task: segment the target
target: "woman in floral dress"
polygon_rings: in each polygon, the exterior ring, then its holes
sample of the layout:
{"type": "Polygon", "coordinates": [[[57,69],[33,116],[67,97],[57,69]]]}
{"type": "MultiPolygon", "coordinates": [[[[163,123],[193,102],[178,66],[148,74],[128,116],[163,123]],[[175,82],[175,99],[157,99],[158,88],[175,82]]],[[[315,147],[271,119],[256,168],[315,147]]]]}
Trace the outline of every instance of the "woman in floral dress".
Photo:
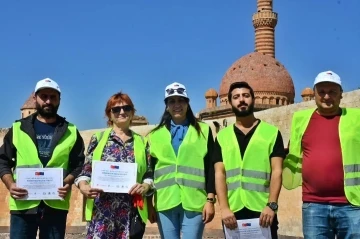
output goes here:
{"type": "Polygon", "coordinates": [[[137,211],[137,215],[141,222],[144,230],[147,219],[147,201],[141,196],[151,195],[153,188],[153,173],[151,169],[149,151],[142,137],[129,129],[131,121],[135,112],[134,106],[129,96],[120,92],[114,95],[108,100],[105,111],[109,128],[103,132],[94,134],[91,139],[88,147],[86,159],[82,171],[75,182],[83,195],[87,198],[86,211],[86,218],[89,222],[87,229],[87,238],[112,239],[133,239],[142,238],[144,231],[141,231],[138,235],[130,237],[130,223],[133,216],[132,211],[137,211]],[[130,163],[138,163],[138,182],[130,189],[128,194],[120,193],[104,193],[101,189],[91,188],[90,183],[92,171],[92,161],[96,160],[130,163]],[[133,210],[134,203],[138,202],[138,210],[133,210]]]}

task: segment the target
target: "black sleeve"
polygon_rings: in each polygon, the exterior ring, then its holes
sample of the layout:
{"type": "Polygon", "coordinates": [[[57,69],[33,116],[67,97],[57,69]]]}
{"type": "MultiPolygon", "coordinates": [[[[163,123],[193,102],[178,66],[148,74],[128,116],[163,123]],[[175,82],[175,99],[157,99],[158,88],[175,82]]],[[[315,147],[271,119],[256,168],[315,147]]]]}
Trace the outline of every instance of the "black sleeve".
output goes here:
{"type": "Polygon", "coordinates": [[[223,162],[222,154],[221,149],[221,147],[219,143],[218,142],[217,138],[216,137],[214,145],[212,158],[213,164],[217,163],[218,162],[223,162]]]}
{"type": "Polygon", "coordinates": [[[214,193],[215,195],[215,174],[214,165],[212,162],[212,155],[213,151],[214,143],[213,137],[211,129],[209,129],[208,139],[207,148],[207,153],[204,158],[204,164],[205,178],[206,192],[209,193],[214,193]]]}
{"type": "Polygon", "coordinates": [[[12,174],[12,168],[15,167],[15,161],[13,161],[13,157],[15,160],[16,156],[16,150],[12,142],[13,132],[12,128],[10,128],[3,140],[3,144],[0,148],[0,179],[3,175],[8,174],[12,174]]]}
{"type": "Polygon", "coordinates": [[[284,159],[286,156],[283,140],[282,136],[280,131],[278,131],[278,133],[275,144],[274,145],[272,153],[270,154],[270,158],[275,157],[280,157],[284,159]]]}
{"type": "Polygon", "coordinates": [[[151,156],[150,153],[150,146],[147,142],[145,149],[146,161],[147,168],[145,174],[144,174],[142,179],[154,179],[154,170],[155,166],[154,163],[156,159],[151,156]]]}
{"type": "Polygon", "coordinates": [[[77,131],[77,139],[70,153],[69,158],[69,164],[68,168],[69,174],[70,174],[76,178],[80,173],[81,173],[84,162],[85,157],[84,152],[85,148],[83,139],[80,134],[78,130],[77,131]]]}
{"type": "Polygon", "coordinates": [[[288,144],[286,148],[285,149],[285,154],[288,155],[289,153],[290,141],[288,141],[288,144]]]}

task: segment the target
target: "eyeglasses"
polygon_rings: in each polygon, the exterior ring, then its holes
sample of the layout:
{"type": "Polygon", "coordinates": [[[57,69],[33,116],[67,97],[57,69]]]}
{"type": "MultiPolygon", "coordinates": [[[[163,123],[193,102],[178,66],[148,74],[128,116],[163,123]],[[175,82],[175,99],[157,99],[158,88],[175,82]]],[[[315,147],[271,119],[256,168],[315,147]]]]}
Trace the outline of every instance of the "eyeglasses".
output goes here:
{"type": "Polygon", "coordinates": [[[167,89],[166,91],[168,95],[171,95],[175,93],[175,91],[179,93],[179,94],[183,94],[185,91],[185,89],[183,88],[178,88],[176,89],[167,89]]]}
{"type": "Polygon", "coordinates": [[[122,106],[116,106],[111,108],[111,112],[114,113],[120,113],[122,109],[125,112],[129,112],[134,109],[133,108],[133,107],[129,105],[126,105],[122,106]]]}

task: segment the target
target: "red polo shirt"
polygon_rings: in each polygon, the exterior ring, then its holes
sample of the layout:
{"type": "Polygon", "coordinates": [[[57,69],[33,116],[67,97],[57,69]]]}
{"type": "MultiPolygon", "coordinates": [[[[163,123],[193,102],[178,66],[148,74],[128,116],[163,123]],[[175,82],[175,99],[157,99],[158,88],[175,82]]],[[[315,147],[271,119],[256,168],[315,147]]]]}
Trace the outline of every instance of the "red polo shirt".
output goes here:
{"type": "Polygon", "coordinates": [[[333,203],[348,203],[344,190],[344,174],[342,160],[342,155],[339,134],[339,127],[340,115],[329,117],[322,116],[315,112],[314,112],[311,118],[308,126],[302,138],[303,158],[303,166],[302,170],[303,182],[302,188],[303,192],[303,201],[306,202],[333,203]]]}

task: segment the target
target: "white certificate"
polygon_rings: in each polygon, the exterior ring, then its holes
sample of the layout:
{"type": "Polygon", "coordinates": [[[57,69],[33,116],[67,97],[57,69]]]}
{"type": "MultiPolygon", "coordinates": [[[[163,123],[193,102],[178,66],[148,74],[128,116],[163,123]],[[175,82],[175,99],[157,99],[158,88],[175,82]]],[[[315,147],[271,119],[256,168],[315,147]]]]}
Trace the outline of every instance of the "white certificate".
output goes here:
{"type": "Polygon", "coordinates": [[[21,199],[24,200],[63,200],[59,195],[58,188],[63,187],[63,168],[17,168],[16,171],[17,176],[16,183],[17,187],[26,189],[28,191],[28,195],[24,198],[21,199]]]}
{"type": "Polygon", "coordinates": [[[91,188],[97,188],[101,189],[105,192],[120,193],[128,193],[131,187],[136,184],[137,170],[137,164],[135,163],[107,162],[109,161],[93,161],[92,167],[91,188]]]}
{"type": "Polygon", "coordinates": [[[225,227],[225,238],[228,239],[272,239],[271,234],[270,227],[264,228],[259,225],[259,218],[255,218],[253,219],[237,220],[238,227],[236,229],[232,230],[229,229],[225,227]]]}

